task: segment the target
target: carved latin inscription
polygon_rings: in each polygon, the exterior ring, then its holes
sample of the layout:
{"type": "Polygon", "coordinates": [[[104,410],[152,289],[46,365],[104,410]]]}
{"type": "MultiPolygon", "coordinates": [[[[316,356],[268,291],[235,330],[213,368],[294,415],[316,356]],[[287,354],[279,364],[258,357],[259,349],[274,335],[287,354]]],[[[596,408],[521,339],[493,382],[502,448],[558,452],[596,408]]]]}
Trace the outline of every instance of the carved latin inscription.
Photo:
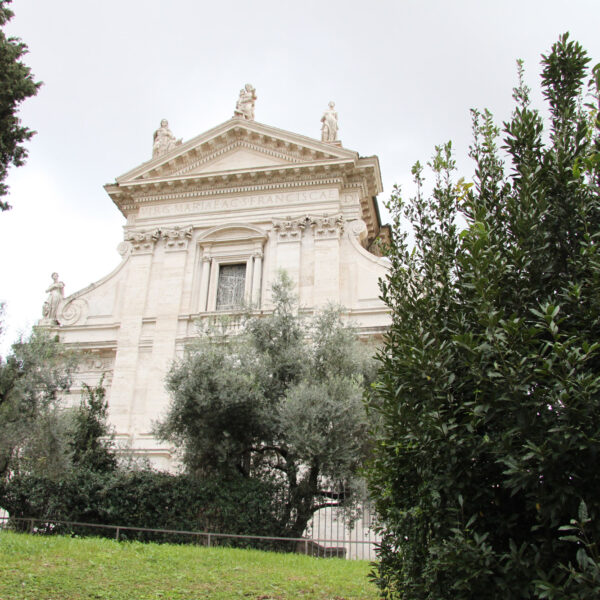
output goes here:
{"type": "Polygon", "coordinates": [[[212,212],[230,210],[238,210],[291,205],[338,200],[338,191],[333,189],[317,190],[246,196],[227,198],[214,198],[167,204],[140,207],[139,218],[148,218],[153,217],[212,212]]]}

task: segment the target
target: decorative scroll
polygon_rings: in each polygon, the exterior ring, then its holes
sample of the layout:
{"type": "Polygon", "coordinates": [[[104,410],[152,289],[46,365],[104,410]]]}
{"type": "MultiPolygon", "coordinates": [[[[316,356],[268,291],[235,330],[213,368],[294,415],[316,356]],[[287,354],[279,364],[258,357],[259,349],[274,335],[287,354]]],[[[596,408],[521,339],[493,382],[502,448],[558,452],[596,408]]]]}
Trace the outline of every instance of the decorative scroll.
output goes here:
{"type": "Polygon", "coordinates": [[[121,241],[117,246],[117,251],[122,258],[124,259],[130,250],[131,246],[130,242],[126,241],[121,241]]]}
{"type": "Polygon", "coordinates": [[[87,306],[86,302],[83,299],[75,298],[62,306],[59,312],[59,317],[61,325],[72,325],[78,322],[81,318],[87,306]]]}

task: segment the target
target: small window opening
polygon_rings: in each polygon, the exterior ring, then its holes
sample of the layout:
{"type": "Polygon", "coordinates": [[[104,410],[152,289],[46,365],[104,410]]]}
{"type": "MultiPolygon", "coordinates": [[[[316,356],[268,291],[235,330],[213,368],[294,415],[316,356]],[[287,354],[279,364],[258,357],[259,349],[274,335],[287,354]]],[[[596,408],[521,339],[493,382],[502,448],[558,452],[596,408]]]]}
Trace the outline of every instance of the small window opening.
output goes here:
{"type": "Polygon", "coordinates": [[[239,308],[243,305],[245,292],[246,264],[242,264],[224,265],[220,265],[219,271],[217,293],[216,310],[230,310],[239,308]]]}

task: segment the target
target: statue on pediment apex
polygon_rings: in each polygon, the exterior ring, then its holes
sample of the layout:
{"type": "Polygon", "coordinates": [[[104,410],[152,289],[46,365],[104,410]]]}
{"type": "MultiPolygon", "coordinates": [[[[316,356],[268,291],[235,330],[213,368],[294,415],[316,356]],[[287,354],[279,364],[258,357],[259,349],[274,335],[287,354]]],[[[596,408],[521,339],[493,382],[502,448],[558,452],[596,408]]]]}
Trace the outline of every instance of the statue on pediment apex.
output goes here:
{"type": "Polygon", "coordinates": [[[242,118],[248,120],[254,120],[255,111],[256,91],[252,84],[248,83],[240,92],[234,112],[234,117],[242,118]]]}
{"type": "Polygon", "coordinates": [[[335,106],[335,102],[329,101],[328,108],[323,115],[321,119],[322,124],[321,131],[321,140],[325,142],[333,142],[337,141],[338,127],[338,113],[334,110],[335,106]]]}
{"type": "Polygon", "coordinates": [[[160,128],[155,131],[153,137],[153,152],[152,154],[153,158],[160,156],[166,153],[182,143],[181,139],[177,140],[171,131],[168,126],[168,122],[165,118],[161,120],[160,128]]]}

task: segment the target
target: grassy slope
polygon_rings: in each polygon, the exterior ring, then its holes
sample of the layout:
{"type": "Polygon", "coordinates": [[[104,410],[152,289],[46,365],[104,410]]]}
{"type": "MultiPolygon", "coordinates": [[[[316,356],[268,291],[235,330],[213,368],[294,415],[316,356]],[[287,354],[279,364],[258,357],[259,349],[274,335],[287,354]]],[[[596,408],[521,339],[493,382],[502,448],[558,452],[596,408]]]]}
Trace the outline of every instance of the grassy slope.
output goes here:
{"type": "Polygon", "coordinates": [[[78,600],[82,599],[141,600],[151,599],[174,600],[247,598],[256,600],[279,599],[377,599],[376,589],[366,578],[369,568],[367,562],[332,559],[319,559],[293,554],[279,554],[248,550],[117,542],[103,539],[76,539],[61,537],[46,537],[0,532],[0,600],[78,600]]]}

